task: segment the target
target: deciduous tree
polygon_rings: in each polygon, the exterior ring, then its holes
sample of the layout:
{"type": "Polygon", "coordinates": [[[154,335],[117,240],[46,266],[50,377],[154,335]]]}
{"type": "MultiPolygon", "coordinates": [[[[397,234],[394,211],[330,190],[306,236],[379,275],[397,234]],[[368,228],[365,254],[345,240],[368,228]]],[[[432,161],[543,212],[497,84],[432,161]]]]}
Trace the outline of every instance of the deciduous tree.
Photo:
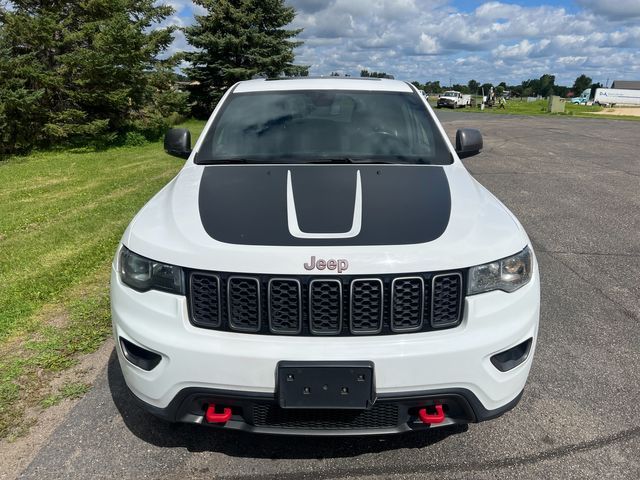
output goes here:
{"type": "Polygon", "coordinates": [[[370,72],[370,71],[365,69],[360,71],[360,77],[365,78],[379,78],[394,79],[394,76],[386,73],[387,72],[378,72],[374,71],[370,72]]]}
{"type": "Polygon", "coordinates": [[[592,79],[584,74],[577,77],[573,85],[572,89],[575,96],[579,96],[584,90],[590,87],[592,83],[592,79]]]}
{"type": "Polygon", "coordinates": [[[548,74],[544,74],[539,78],[540,85],[538,93],[544,97],[547,97],[554,94],[555,80],[555,75],[548,74]]]}

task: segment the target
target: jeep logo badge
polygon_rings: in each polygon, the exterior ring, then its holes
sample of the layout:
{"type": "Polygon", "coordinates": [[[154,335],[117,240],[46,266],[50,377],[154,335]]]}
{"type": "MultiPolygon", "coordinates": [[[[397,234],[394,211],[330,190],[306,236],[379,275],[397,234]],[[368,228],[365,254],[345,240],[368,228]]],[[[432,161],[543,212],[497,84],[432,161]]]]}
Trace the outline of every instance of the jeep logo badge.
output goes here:
{"type": "Polygon", "coordinates": [[[318,259],[314,256],[312,256],[309,263],[304,263],[304,268],[309,271],[316,269],[319,270],[337,270],[338,273],[342,273],[342,272],[347,270],[349,266],[347,259],[332,259],[326,260],[322,259],[318,259]]]}

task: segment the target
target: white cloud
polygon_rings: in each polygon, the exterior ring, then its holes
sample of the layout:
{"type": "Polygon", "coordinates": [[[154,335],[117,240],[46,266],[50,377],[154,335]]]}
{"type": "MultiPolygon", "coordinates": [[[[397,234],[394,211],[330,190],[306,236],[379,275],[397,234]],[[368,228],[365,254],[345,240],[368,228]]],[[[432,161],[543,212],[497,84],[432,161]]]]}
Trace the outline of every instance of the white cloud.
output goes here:
{"type": "Polygon", "coordinates": [[[496,1],[492,1],[483,4],[476,8],[475,15],[478,18],[483,18],[492,21],[503,19],[509,19],[518,14],[521,13],[521,7],[517,5],[500,3],[496,1]]]}
{"type": "Polygon", "coordinates": [[[437,54],[440,50],[437,39],[427,34],[422,33],[420,37],[420,41],[416,49],[417,53],[428,54],[437,54]]]}
{"type": "MultiPolygon", "coordinates": [[[[471,78],[482,81],[515,83],[527,78],[536,78],[545,73],[555,74],[559,82],[569,84],[582,72],[603,83],[608,78],[640,78],[640,26],[631,19],[640,15],[640,0],[575,0],[583,9],[574,12],[554,5],[525,6],[497,1],[484,2],[471,11],[462,11],[453,7],[449,0],[287,0],[298,11],[292,27],[304,29],[300,39],[306,43],[296,51],[298,63],[310,65],[312,74],[328,74],[333,71],[357,75],[362,68],[390,73],[405,80],[435,80],[465,83],[471,78]]],[[[170,0],[181,22],[192,23],[194,8],[190,0],[170,0]]],[[[171,50],[186,48],[184,37],[179,34],[171,50]]],[[[196,13],[203,14],[201,7],[196,13]]]]}
{"type": "Polygon", "coordinates": [[[601,15],[613,20],[629,20],[640,16],[640,1],[636,0],[576,0],[577,3],[592,11],[597,15],[601,15]]]}
{"type": "Polygon", "coordinates": [[[534,48],[534,45],[526,39],[515,45],[508,46],[504,45],[500,45],[495,49],[493,50],[494,56],[502,58],[506,58],[523,57],[529,55],[534,48]]]}

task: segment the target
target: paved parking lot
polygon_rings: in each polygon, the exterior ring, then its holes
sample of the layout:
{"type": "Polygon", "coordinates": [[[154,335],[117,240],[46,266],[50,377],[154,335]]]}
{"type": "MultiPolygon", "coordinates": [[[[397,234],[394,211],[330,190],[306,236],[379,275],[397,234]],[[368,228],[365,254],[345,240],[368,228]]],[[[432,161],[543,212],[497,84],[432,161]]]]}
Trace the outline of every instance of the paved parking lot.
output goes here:
{"type": "Polygon", "coordinates": [[[460,126],[480,128],[486,141],[484,153],[464,161],[476,178],[498,196],[521,219],[536,248],[542,275],[542,312],[538,348],[530,379],[521,403],[516,409],[494,422],[395,437],[334,439],[264,437],[163,423],[136,408],[126,391],[113,354],[93,390],[72,410],[22,475],[26,478],[292,478],[457,478],[640,478],[640,122],[549,117],[525,117],[439,112],[451,137],[460,126]]]}

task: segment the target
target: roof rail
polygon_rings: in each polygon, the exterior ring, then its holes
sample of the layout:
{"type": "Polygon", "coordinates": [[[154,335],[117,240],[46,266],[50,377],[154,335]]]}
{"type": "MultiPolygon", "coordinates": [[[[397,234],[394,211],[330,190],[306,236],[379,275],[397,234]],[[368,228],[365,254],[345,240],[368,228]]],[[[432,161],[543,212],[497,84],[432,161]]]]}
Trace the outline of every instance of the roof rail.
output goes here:
{"type": "Polygon", "coordinates": [[[380,78],[364,77],[353,77],[331,76],[295,76],[293,77],[272,77],[264,79],[267,81],[293,80],[313,79],[332,80],[330,79],[343,80],[358,80],[375,81],[379,81],[384,80],[380,78]]]}

